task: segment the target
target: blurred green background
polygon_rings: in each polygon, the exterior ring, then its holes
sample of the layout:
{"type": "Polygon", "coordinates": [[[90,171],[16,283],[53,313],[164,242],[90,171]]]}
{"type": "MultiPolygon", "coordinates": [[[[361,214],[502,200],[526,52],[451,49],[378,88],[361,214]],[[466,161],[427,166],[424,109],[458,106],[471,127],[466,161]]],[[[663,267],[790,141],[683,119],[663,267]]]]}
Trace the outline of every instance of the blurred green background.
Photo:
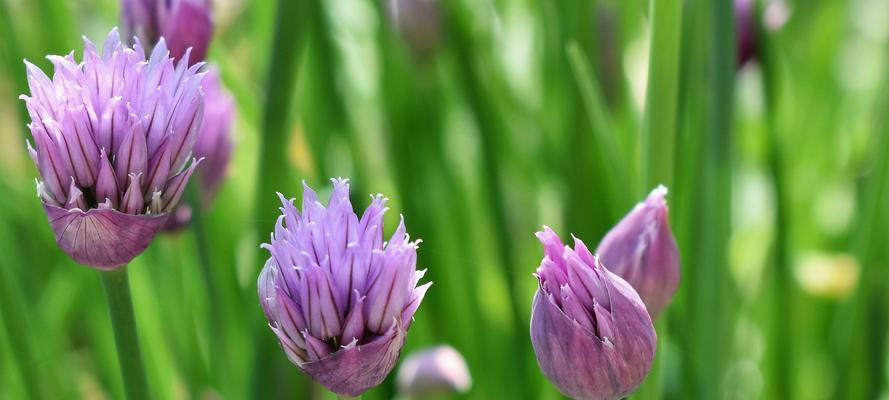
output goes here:
{"type": "MultiPolygon", "coordinates": [[[[659,339],[655,369],[634,399],[874,399],[887,397],[887,282],[889,226],[889,0],[804,0],[757,3],[754,18],[738,21],[758,33],[756,59],[736,69],[734,5],[728,0],[439,0],[431,18],[401,12],[395,19],[383,0],[215,0],[215,38],[208,56],[237,100],[236,151],[217,202],[192,230],[159,237],[130,267],[136,315],[152,393],[156,399],[333,398],[324,389],[310,385],[285,358],[263,318],[254,289],[265,253],[258,248],[273,227],[277,210],[275,191],[299,198],[301,178],[326,193],[330,176],[350,177],[355,208],[367,206],[370,192],[389,196],[388,232],[402,212],[412,236],[422,238],[418,265],[434,283],[417,315],[403,353],[444,341],[466,356],[473,378],[472,399],[555,399],[560,395],[539,373],[529,341],[530,305],[542,248],[532,234],[545,223],[564,236],[572,232],[591,246],[657,183],[669,186],[670,219],[682,253],[682,282],[673,303],[656,323],[659,339]],[[205,241],[221,315],[212,319],[197,243],[205,241]]],[[[25,151],[25,107],[16,97],[27,92],[23,57],[50,71],[45,54],[81,53],[80,34],[100,42],[120,18],[115,0],[0,0],[0,316],[0,398],[123,398],[112,333],[97,271],[76,265],[57,248],[34,189],[35,170],[25,151]]],[[[389,399],[396,394],[391,378],[364,398],[389,399]]]]}

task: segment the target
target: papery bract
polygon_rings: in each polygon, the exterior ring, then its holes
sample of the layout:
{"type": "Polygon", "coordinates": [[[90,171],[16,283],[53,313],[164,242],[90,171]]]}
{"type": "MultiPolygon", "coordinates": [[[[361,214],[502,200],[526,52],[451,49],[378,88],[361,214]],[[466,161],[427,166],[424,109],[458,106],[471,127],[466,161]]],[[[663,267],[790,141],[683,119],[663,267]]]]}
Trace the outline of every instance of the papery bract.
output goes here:
{"type": "Polygon", "coordinates": [[[575,399],[602,400],[623,398],[638,388],[651,368],[656,348],[656,335],[650,318],[641,300],[632,287],[616,275],[608,271],[580,240],[575,238],[574,249],[564,245],[556,234],[548,226],[536,234],[545,247],[545,256],[536,273],[539,285],[533,301],[531,321],[531,340],[541,371],[562,393],[575,399]]]}
{"type": "Polygon", "coordinates": [[[333,180],[333,190],[327,206],[323,206],[312,189],[305,185],[301,212],[279,193],[283,206],[270,243],[261,245],[272,254],[258,278],[258,295],[270,326],[288,357],[298,368],[335,393],[356,396],[383,381],[395,364],[414,314],[430,284],[416,286],[425,271],[416,271],[416,252],[419,241],[410,241],[402,221],[388,242],[383,242],[383,220],[386,199],[378,194],[359,220],[352,208],[347,180],[333,180]]]}

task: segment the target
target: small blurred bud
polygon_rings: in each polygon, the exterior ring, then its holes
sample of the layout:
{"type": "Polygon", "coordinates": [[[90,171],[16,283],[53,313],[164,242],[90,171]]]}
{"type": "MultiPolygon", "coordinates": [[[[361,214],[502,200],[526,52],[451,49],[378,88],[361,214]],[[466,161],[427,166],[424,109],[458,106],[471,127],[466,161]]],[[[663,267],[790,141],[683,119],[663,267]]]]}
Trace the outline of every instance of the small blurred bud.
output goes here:
{"type": "Polygon", "coordinates": [[[843,253],[810,253],[801,256],[795,266],[795,278],[804,291],[814,296],[837,299],[845,298],[854,291],[859,279],[859,265],[857,260],[851,255],[843,253]]]}
{"type": "Polygon", "coordinates": [[[419,58],[425,58],[434,52],[441,37],[440,5],[438,0],[385,0],[386,8],[390,21],[401,36],[405,40],[413,54],[419,58]]]}
{"type": "Polygon", "coordinates": [[[736,64],[739,69],[753,58],[756,52],[757,38],[755,19],[755,5],[754,0],[734,0],[734,9],[736,28],[736,64]]]}
{"type": "Polygon", "coordinates": [[[461,354],[449,345],[440,345],[415,352],[406,357],[399,369],[397,376],[397,382],[399,393],[405,396],[416,398],[439,394],[445,394],[454,392],[461,393],[467,392],[471,385],[471,377],[465,360],[461,354]]]}
{"type": "MultiPolygon", "coordinates": [[[[759,29],[757,18],[761,18],[757,13],[755,0],[734,0],[734,10],[736,29],[736,65],[738,70],[750,61],[759,57],[760,47],[759,29]]],[[[783,0],[772,0],[766,2],[761,22],[763,27],[769,32],[774,32],[781,28],[789,18],[790,14],[789,8],[783,0]]]]}
{"type": "Polygon", "coordinates": [[[212,37],[213,27],[211,12],[211,5],[209,0],[122,0],[122,17],[125,34],[130,39],[136,35],[144,47],[151,49],[161,37],[165,38],[171,57],[177,60],[184,55],[186,50],[191,47],[190,64],[206,59],[206,52],[212,37]]]}

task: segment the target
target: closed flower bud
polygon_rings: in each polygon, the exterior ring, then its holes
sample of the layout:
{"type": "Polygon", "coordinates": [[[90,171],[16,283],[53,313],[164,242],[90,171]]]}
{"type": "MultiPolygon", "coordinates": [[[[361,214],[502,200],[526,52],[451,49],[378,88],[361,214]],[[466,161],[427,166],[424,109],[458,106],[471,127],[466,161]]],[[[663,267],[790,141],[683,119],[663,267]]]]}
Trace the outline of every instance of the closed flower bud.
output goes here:
{"type": "Polygon", "coordinates": [[[188,48],[192,48],[191,57],[193,61],[204,61],[213,31],[210,0],[122,0],[122,19],[124,23],[125,33],[130,37],[137,36],[145,46],[152,47],[161,37],[165,38],[168,47],[173,58],[178,59],[183,56],[188,48]]]}
{"type": "Polygon", "coordinates": [[[736,65],[738,69],[743,66],[757,55],[758,51],[757,30],[755,16],[755,0],[734,0],[734,14],[736,27],[736,65]]]}
{"type": "Polygon", "coordinates": [[[574,238],[574,249],[564,245],[558,236],[548,226],[536,234],[545,247],[545,256],[536,274],[539,285],[533,301],[531,321],[531,340],[541,371],[564,395],[577,399],[599,400],[620,399],[635,391],[643,381],[651,368],[656,349],[656,334],[645,306],[633,288],[618,276],[606,270],[580,239],[574,238]]]}
{"type": "Polygon", "coordinates": [[[666,187],[660,186],[653,190],[644,202],[638,204],[614,227],[609,231],[600,243],[596,251],[605,267],[627,281],[639,294],[653,319],[659,315],[670,302],[678,286],[680,277],[678,248],[668,222],[668,210],[665,198],[667,191],[666,187]]]}
{"type": "Polygon", "coordinates": [[[112,30],[101,52],[86,38],[83,63],[75,62],[73,55],[48,57],[56,67],[52,80],[33,64],[26,63],[31,95],[22,95],[32,120],[29,126],[35,142],[27,146],[40,174],[37,190],[61,248],[79,263],[102,269],[111,269],[127,263],[143,251],[164,224],[170,211],[177,205],[187,183],[199,161],[190,157],[202,119],[203,107],[201,63],[188,67],[188,52],[177,65],[170,57],[164,41],[160,41],[147,60],[139,44],[129,48],[121,44],[117,31],[112,30]]]}
{"type": "Polygon", "coordinates": [[[416,252],[419,241],[410,241],[402,221],[388,242],[383,242],[383,219],[386,199],[379,195],[375,197],[360,219],[353,211],[349,198],[349,186],[346,180],[333,180],[334,187],[327,207],[323,206],[312,189],[305,185],[302,211],[280,195],[283,207],[269,244],[261,245],[272,254],[258,278],[258,294],[264,312],[288,359],[307,375],[337,394],[355,396],[382,382],[395,365],[414,315],[430,283],[416,287],[425,271],[416,271],[416,252]]]}
{"type": "Polygon", "coordinates": [[[414,56],[422,59],[427,57],[435,51],[441,39],[441,6],[438,0],[385,0],[386,9],[390,22],[401,37],[406,43],[414,56]]]}
{"type": "Polygon", "coordinates": [[[468,367],[462,355],[452,347],[447,345],[441,345],[417,351],[407,356],[400,366],[397,376],[397,382],[399,393],[404,396],[411,398],[418,398],[440,394],[455,393],[465,393],[471,387],[471,379],[468,367]]]}

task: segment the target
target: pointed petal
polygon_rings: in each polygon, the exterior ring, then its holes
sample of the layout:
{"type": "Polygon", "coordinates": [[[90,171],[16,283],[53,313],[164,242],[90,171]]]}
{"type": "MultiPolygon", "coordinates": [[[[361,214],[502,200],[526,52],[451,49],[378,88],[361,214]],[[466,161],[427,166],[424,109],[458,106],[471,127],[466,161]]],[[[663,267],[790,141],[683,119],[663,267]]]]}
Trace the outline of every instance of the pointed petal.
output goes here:
{"type": "Polygon", "coordinates": [[[145,203],[143,193],[141,189],[141,174],[129,175],[129,185],[121,201],[121,211],[127,214],[132,214],[136,215],[142,213],[144,208],[145,203]]]}
{"type": "Polygon", "coordinates": [[[116,176],[114,174],[114,170],[108,159],[104,149],[100,152],[100,165],[96,185],[96,200],[99,202],[104,202],[106,198],[109,200],[112,207],[117,209],[119,198],[119,189],[116,176]]]}

